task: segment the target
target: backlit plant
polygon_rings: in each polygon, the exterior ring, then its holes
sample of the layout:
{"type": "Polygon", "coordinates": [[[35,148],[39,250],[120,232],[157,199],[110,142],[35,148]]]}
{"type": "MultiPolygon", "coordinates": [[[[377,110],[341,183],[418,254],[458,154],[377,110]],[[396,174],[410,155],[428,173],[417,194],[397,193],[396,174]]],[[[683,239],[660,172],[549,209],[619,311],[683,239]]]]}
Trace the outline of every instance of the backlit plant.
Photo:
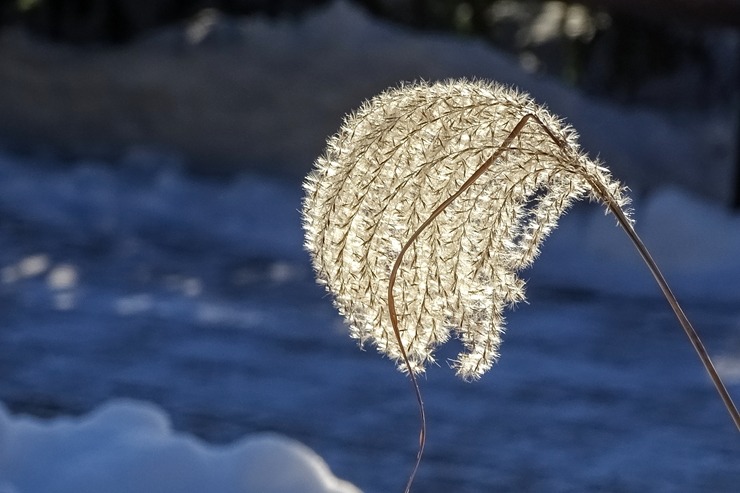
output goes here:
{"type": "Polygon", "coordinates": [[[495,362],[504,326],[503,310],[524,299],[524,283],[516,274],[535,260],[543,240],[556,226],[557,221],[573,202],[585,197],[604,204],[636,246],[704,364],[739,430],[740,417],[702,344],[634,228],[628,212],[625,188],[601,165],[579,150],[576,132],[524,94],[494,83],[456,80],[439,83],[406,85],[381,93],[345,119],[304,183],[303,217],[307,248],[311,255],[318,280],[333,294],[335,305],[348,323],[352,337],[373,345],[411,376],[418,402],[422,421],[418,459],[407,485],[409,490],[424,447],[426,429],[423,404],[415,376],[434,360],[434,349],[454,336],[462,341],[464,349],[452,364],[459,377],[477,379],[495,362]]]}

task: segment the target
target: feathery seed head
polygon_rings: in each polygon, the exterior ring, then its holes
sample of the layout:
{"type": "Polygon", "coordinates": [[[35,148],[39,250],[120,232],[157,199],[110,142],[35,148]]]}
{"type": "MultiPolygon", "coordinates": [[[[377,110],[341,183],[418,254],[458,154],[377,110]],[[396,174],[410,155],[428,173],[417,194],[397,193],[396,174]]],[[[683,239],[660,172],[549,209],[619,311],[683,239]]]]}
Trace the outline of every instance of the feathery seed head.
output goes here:
{"type": "Polygon", "coordinates": [[[441,203],[453,195],[500,147],[524,116],[532,113],[542,125],[530,120],[489,168],[442,211],[415,239],[404,255],[393,290],[400,338],[415,373],[433,361],[433,350],[454,335],[462,341],[465,349],[453,364],[461,378],[478,379],[495,361],[504,326],[503,309],[524,299],[524,283],[516,273],[531,264],[538,253],[540,245],[572,202],[586,195],[601,201],[605,193],[619,205],[628,203],[622,186],[611,178],[607,170],[580,152],[575,132],[526,95],[494,83],[460,80],[406,85],[385,92],[364,103],[329,140],[324,154],[318,158],[304,185],[303,222],[307,249],[311,254],[318,280],[334,295],[334,303],[349,324],[351,337],[374,344],[379,351],[401,364],[403,355],[391,325],[387,296],[391,269],[405,244],[441,203]]]}

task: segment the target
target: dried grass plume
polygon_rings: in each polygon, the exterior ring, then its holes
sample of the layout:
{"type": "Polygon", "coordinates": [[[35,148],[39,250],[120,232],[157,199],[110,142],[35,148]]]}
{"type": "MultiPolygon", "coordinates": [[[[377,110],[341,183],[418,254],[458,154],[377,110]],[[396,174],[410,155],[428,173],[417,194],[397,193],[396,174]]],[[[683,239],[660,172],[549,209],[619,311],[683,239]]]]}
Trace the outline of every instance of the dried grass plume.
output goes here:
{"type": "Polygon", "coordinates": [[[351,335],[363,343],[371,343],[405,370],[404,351],[413,372],[420,372],[434,360],[434,349],[453,335],[461,340],[465,348],[452,364],[461,378],[476,379],[491,367],[497,356],[504,325],[503,309],[524,299],[524,283],[516,273],[533,262],[543,241],[572,202],[586,196],[602,201],[605,193],[620,207],[627,202],[621,185],[611,178],[607,170],[580,152],[574,131],[524,94],[497,84],[481,81],[450,81],[441,83],[405,85],[379,94],[347,117],[306,180],[303,214],[307,250],[311,253],[317,276],[333,295],[336,306],[348,322],[351,335]],[[435,213],[443,201],[455,197],[435,213]],[[393,266],[402,255],[394,277],[393,266]],[[480,167],[496,155],[485,170],[480,167]],[[391,297],[388,288],[395,276],[391,297]],[[398,334],[392,325],[395,314],[398,334]]]}

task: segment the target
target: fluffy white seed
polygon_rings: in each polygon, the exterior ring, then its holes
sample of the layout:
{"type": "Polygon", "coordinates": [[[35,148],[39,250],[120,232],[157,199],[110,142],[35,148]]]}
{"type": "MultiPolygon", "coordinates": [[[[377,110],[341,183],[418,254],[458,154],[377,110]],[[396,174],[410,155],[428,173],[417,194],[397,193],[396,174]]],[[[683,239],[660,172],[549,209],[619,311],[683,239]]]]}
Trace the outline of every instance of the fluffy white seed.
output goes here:
{"type": "Polygon", "coordinates": [[[504,326],[503,309],[524,299],[524,283],[516,273],[533,262],[545,237],[574,200],[588,195],[596,199],[607,192],[620,206],[626,203],[621,184],[611,179],[607,170],[580,152],[575,132],[524,94],[492,82],[459,80],[431,84],[419,83],[389,90],[364,103],[358,111],[347,117],[306,179],[303,218],[307,249],[312,257],[318,280],[333,294],[336,307],[349,323],[351,337],[375,345],[379,351],[401,364],[402,355],[389,318],[387,293],[391,268],[403,246],[440,203],[458,191],[463,183],[493,154],[526,114],[535,114],[491,167],[422,231],[403,258],[393,292],[396,303],[400,336],[414,371],[421,372],[433,359],[434,348],[454,335],[464,343],[464,349],[453,364],[461,378],[478,378],[495,362],[504,326]]]}

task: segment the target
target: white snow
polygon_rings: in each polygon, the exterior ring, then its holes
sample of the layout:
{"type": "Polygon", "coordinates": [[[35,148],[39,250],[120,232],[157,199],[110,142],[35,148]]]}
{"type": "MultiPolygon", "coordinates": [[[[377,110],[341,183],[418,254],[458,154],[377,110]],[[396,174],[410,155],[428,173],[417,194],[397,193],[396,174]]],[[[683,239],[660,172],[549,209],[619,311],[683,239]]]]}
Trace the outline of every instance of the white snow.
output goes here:
{"type": "Polygon", "coordinates": [[[358,489],[333,475],[324,461],[312,451],[294,440],[275,434],[263,434],[250,436],[231,444],[221,446],[209,445],[186,434],[173,431],[165,413],[155,405],[129,400],[115,400],[107,403],[86,416],[48,420],[11,415],[0,404],[0,493],[42,492],[47,493],[127,493],[136,492],[159,493],[359,493],[358,489]]]}
{"type": "MultiPolygon", "coordinates": [[[[679,298],[740,303],[740,216],[733,214],[725,208],[677,188],[667,187],[633,203],[635,227],[679,298]]],[[[658,288],[637,252],[613,217],[607,216],[594,204],[582,204],[562,219],[559,226],[546,241],[541,258],[537,260],[527,275],[536,285],[567,286],[598,291],[603,293],[639,296],[660,296],[658,288]]]]}

